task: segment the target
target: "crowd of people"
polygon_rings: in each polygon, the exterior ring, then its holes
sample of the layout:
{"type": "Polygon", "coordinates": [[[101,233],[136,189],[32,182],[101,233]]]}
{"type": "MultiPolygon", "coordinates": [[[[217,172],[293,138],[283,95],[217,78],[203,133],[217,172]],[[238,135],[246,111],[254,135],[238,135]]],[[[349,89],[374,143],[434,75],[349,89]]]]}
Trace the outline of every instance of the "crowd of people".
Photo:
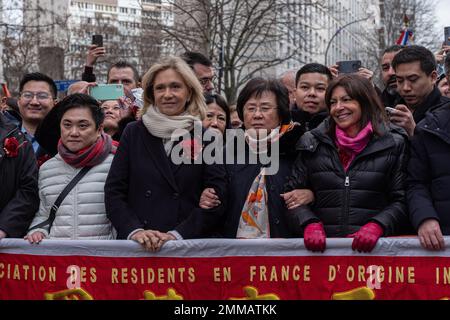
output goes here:
{"type": "Polygon", "coordinates": [[[445,249],[444,235],[450,235],[450,151],[450,46],[443,46],[441,54],[435,55],[425,47],[395,45],[386,49],[380,58],[383,91],[373,83],[373,72],[363,67],[352,73],[341,73],[339,64],[328,66],[310,62],[299,69],[286,71],[280,79],[253,78],[240,91],[236,102],[228,101],[216,92],[214,66],[202,53],[193,52],[162,58],[141,77],[133,65],[123,60],[111,65],[107,73],[107,83],[123,85],[124,95],[118,99],[98,100],[90,95],[90,89],[97,86],[94,70],[97,59],[106,54],[105,48],[93,45],[89,50],[82,79],[69,87],[66,98],[57,101],[57,89],[53,80],[40,72],[23,75],[17,99],[2,99],[0,118],[0,239],[22,237],[34,245],[49,239],[126,239],[136,241],[148,250],[157,251],[168,241],[198,238],[299,238],[308,250],[323,252],[326,248],[326,239],[333,237],[352,237],[352,250],[371,252],[380,237],[416,234],[425,250],[445,249]],[[276,161],[276,171],[269,169],[276,161]]]}

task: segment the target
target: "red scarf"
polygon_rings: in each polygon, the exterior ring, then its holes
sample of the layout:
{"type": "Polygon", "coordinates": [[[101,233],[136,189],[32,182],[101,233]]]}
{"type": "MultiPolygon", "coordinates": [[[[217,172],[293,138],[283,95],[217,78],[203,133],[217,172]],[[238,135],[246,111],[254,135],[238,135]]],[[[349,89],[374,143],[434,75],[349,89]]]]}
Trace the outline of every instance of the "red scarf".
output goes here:
{"type": "Polygon", "coordinates": [[[76,168],[81,168],[87,166],[93,167],[103,162],[107,157],[111,153],[115,154],[118,144],[117,142],[113,141],[109,135],[102,133],[95,143],[74,153],[69,150],[65,147],[60,139],[58,143],[58,152],[64,161],[68,164],[76,168]]]}
{"type": "Polygon", "coordinates": [[[351,163],[356,156],[366,147],[372,136],[373,130],[371,123],[369,122],[358,134],[357,136],[353,138],[348,136],[344,131],[337,126],[335,131],[336,135],[336,139],[335,142],[338,149],[339,158],[345,169],[347,171],[351,163]]]}

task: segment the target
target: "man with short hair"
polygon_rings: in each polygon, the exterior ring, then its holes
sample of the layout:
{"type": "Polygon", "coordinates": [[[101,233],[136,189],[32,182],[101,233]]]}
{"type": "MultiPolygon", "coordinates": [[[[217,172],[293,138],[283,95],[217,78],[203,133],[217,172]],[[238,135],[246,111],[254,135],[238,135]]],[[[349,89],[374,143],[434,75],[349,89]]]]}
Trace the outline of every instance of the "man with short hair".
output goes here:
{"type": "Polygon", "coordinates": [[[296,103],[296,107],[291,110],[292,117],[294,121],[299,123],[303,129],[302,132],[310,131],[315,128],[329,115],[325,100],[325,94],[329,83],[332,79],[332,74],[326,66],[316,63],[309,63],[298,70],[295,80],[296,86],[295,95],[296,103]]]}
{"type": "Polygon", "coordinates": [[[140,87],[140,77],[136,67],[129,63],[125,61],[119,61],[109,67],[107,74],[107,84],[123,84],[125,92],[128,97],[131,92],[131,90],[140,87]]]}
{"type": "Polygon", "coordinates": [[[214,93],[214,82],[216,77],[214,68],[210,59],[209,59],[201,53],[188,51],[184,53],[181,57],[193,70],[195,74],[203,88],[203,92],[211,94],[214,93]]]}
{"type": "Polygon", "coordinates": [[[289,97],[290,109],[294,108],[296,105],[295,90],[296,92],[296,81],[295,83],[296,75],[296,71],[294,70],[288,70],[281,75],[280,80],[285,86],[288,90],[289,94],[289,97]]]}
{"type": "Polygon", "coordinates": [[[392,64],[395,71],[397,84],[397,90],[402,99],[390,113],[390,121],[405,129],[410,137],[412,137],[417,123],[423,119],[427,111],[438,107],[445,103],[450,101],[447,97],[442,97],[440,92],[435,86],[437,78],[436,63],[433,53],[424,47],[413,45],[405,48],[395,55],[392,64]]]}
{"type": "Polygon", "coordinates": [[[385,107],[395,107],[397,101],[401,99],[397,91],[397,84],[396,80],[395,71],[392,66],[392,61],[397,53],[401,51],[406,46],[400,45],[392,45],[384,50],[381,60],[381,71],[382,81],[385,86],[383,92],[379,95],[385,107]]]}
{"type": "Polygon", "coordinates": [[[37,157],[45,153],[40,146],[38,142],[34,137],[36,130],[45,117],[54,106],[56,102],[57,88],[54,82],[51,78],[44,74],[36,72],[37,73],[27,73],[22,79],[19,86],[20,92],[20,96],[18,100],[18,104],[20,115],[22,119],[20,126],[21,130],[24,134],[27,140],[31,142],[33,149],[37,157]]]}

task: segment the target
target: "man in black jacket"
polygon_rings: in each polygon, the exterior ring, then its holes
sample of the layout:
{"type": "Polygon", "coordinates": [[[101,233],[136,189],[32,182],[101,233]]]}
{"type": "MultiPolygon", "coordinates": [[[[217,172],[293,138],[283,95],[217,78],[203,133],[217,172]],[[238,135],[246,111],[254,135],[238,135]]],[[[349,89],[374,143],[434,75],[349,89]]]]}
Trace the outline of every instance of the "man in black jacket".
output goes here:
{"type": "Polygon", "coordinates": [[[0,239],[7,237],[17,238],[23,237],[29,226],[39,206],[38,185],[38,170],[31,143],[26,139],[24,135],[17,126],[10,122],[0,113],[0,179],[2,186],[0,189],[0,239]]]}
{"type": "Polygon", "coordinates": [[[402,99],[396,106],[395,109],[389,112],[391,121],[406,130],[409,136],[412,137],[417,123],[423,119],[427,111],[438,107],[444,103],[450,101],[447,97],[442,97],[439,91],[435,86],[437,78],[437,65],[433,53],[424,47],[414,45],[405,48],[395,55],[392,63],[397,79],[397,89],[402,99]]]}
{"type": "Polygon", "coordinates": [[[418,232],[421,244],[425,249],[435,250],[444,249],[443,235],[450,235],[450,152],[450,102],[427,114],[424,120],[419,123],[414,136],[411,140],[411,156],[408,167],[407,196],[410,220],[418,232]]]}

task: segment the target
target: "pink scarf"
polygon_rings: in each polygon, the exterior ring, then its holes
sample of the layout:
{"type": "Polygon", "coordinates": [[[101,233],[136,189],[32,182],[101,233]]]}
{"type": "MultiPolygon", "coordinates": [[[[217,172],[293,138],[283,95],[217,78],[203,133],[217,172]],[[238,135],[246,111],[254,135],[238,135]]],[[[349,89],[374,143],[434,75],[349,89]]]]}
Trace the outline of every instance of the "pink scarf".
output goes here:
{"type": "Polygon", "coordinates": [[[358,154],[366,147],[372,136],[373,130],[371,123],[369,122],[358,134],[357,136],[353,138],[348,136],[344,131],[337,126],[335,131],[336,135],[336,139],[335,142],[338,149],[339,158],[345,169],[347,171],[351,163],[358,154]]]}

